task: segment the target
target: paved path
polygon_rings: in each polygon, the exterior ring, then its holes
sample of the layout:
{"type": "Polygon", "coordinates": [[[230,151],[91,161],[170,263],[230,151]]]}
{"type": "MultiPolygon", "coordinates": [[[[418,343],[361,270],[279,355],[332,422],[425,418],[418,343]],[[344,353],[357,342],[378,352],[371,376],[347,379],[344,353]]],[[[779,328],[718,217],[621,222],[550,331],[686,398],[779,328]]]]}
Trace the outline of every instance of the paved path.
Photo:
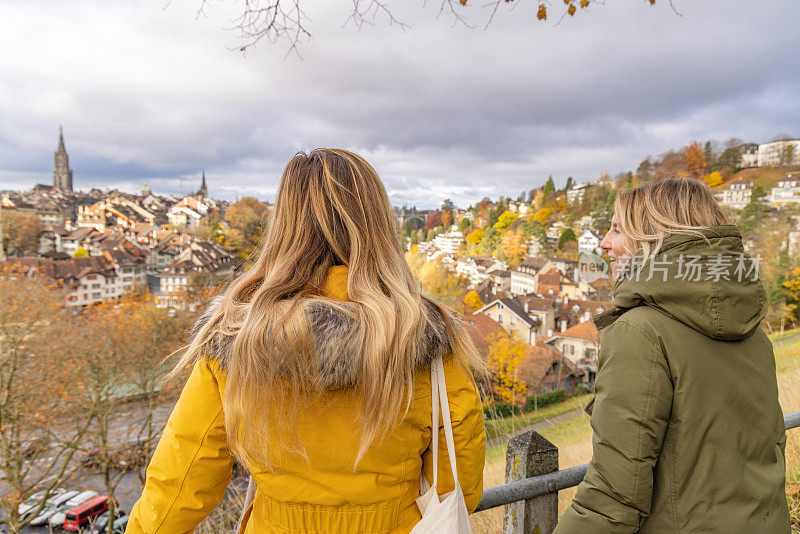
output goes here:
{"type": "Polygon", "coordinates": [[[518,429],[510,433],[489,439],[486,446],[487,449],[507,442],[513,437],[531,430],[541,430],[562,422],[573,419],[582,415],[588,416],[582,407],[561,414],[529,425],[518,429]]]}

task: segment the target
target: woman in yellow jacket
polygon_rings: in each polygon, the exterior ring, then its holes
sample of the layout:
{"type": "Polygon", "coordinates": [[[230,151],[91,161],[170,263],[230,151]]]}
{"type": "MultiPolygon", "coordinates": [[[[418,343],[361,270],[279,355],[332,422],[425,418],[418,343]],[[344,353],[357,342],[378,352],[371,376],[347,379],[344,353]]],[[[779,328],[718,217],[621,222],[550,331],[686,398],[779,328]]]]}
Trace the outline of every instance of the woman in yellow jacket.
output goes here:
{"type": "MultiPolygon", "coordinates": [[[[319,149],[295,156],[285,168],[257,259],[205,312],[191,333],[191,340],[174,373],[191,365],[191,373],[151,460],[143,493],[132,509],[127,534],[189,534],[220,502],[230,479],[235,458],[248,469],[256,486],[255,497],[244,514],[239,533],[408,533],[421,517],[414,500],[419,496],[421,472],[432,481],[430,362],[443,356],[461,489],[471,513],[482,497],[485,436],[482,407],[473,372],[484,369],[462,321],[454,313],[422,296],[397,239],[397,224],[385,190],[374,169],[359,156],[343,150],[319,149]]],[[[442,427],[439,427],[439,494],[454,489],[442,427]]]]}

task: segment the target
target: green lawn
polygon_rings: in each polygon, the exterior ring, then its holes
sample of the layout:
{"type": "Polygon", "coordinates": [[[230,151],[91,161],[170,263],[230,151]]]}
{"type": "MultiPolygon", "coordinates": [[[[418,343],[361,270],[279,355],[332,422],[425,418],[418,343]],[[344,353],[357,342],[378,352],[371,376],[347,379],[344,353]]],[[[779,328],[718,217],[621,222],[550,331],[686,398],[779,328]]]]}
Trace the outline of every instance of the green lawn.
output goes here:
{"type": "MultiPolygon", "coordinates": [[[[540,430],[538,432],[549,441],[559,446],[566,444],[580,435],[591,431],[588,414],[582,414],[574,418],[569,419],[540,430]]],[[[507,443],[505,442],[486,450],[486,463],[490,463],[500,458],[504,458],[506,453],[507,443]]],[[[576,400],[580,398],[587,400],[591,395],[585,395],[571,400],[576,400]]],[[[560,405],[553,405],[552,408],[559,406],[565,405],[570,401],[566,401],[560,405]]]]}
{"type": "Polygon", "coordinates": [[[530,412],[504,418],[486,420],[485,425],[486,427],[487,439],[508,434],[532,424],[585,406],[591,400],[592,394],[585,394],[570,398],[563,402],[546,407],[534,412],[530,412]]]}

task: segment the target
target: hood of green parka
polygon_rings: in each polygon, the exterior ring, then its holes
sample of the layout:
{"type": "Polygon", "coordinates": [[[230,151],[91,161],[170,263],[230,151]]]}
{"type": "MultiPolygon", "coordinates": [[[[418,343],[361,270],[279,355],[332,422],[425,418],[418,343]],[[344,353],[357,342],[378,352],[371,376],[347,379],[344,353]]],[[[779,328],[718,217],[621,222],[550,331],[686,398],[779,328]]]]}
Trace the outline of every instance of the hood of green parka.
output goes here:
{"type": "Polygon", "coordinates": [[[751,256],[744,252],[741,235],[736,225],[720,225],[700,230],[710,243],[697,236],[683,233],[673,234],[665,238],[658,254],[645,265],[641,265],[641,252],[629,262],[616,282],[614,289],[614,305],[622,309],[644,305],[652,307],[698,331],[714,339],[727,340],[742,339],[753,335],[767,312],[765,291],[757,272],[758,268],[751,256]],[[689,267],[690,263],[700,267],[689,267]]]}

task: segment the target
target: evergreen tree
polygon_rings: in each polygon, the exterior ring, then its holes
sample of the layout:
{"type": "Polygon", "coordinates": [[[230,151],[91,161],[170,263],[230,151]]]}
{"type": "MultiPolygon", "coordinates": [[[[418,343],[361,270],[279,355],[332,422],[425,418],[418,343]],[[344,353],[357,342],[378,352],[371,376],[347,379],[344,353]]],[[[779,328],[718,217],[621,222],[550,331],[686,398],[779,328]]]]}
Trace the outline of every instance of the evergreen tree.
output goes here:
{"type": "Polygon", "coordinates": [[[549,193],[555,191],[555,188],[552,175],[550,175],[543,188],[543,193],[544,191],[545,196],[549,193]]]}

